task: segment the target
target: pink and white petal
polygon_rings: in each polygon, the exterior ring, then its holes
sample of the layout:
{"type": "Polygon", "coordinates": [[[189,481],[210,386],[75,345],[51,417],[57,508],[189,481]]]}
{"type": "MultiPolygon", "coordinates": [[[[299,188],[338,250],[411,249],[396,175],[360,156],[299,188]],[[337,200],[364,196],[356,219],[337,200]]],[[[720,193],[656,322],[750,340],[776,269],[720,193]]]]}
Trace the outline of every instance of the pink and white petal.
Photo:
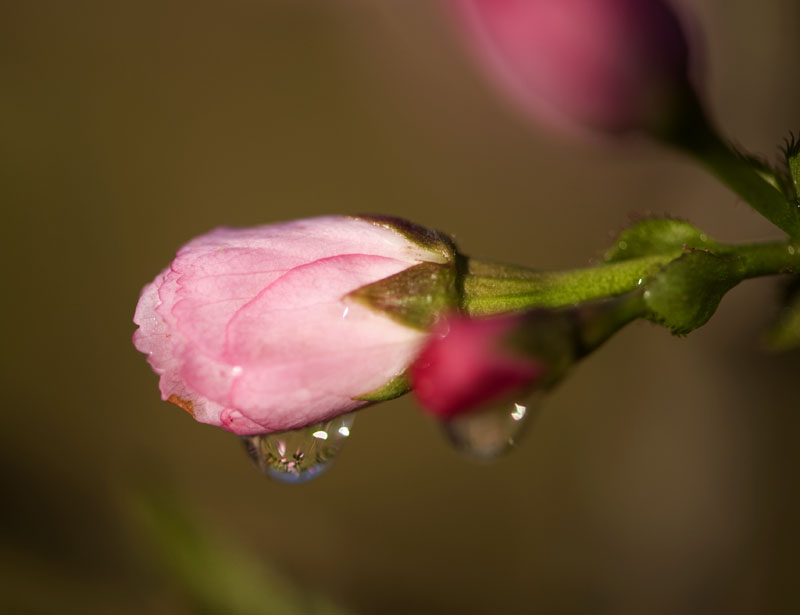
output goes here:
{"type": "Polygon", "coordinates": [[[236,311],[284,273],[282,269],[261,271],[269,268],[270,263],[261,262],[258,250],[232,250],[238,255],[234,264],[227,259],[225,264],[219,263],[215,255],[205,267],[193,266],[187,267],[185,259],[177,258],[172,267],[179,274],[176,301],[172,310],[177,329],[203,352],[219,358],[224,351],[225,327],[236,311]]]}
{"type": "Polygon", "coordinates": [[[265,427],[269,431],[290,429],[319,422],[362,406],[364,402],[353,399],[354,392],[367,393],[378,389],[403,371],[413,360],[421,345],[421,341],[357,350],[357,354],[332,353],[299,363],[254,367],[247,369],[235,382],[231,392],[231,402],[247,416],[265,427]]]}
{"type": "MultiPolygon", "coordinates": [[[[245,365],[242,374],[235,379],[231,392],[231,405],[241,410],[245,415],[272,430],[280,430],[320,421],[363,405],[352,398],[380,388],[407,368],[418,353],[425,338],[423,333],[396,323],[358,304],[349,304],[346,318],[341,317],[343,303],[312,306],[305,310],[291,311],[299,319],[283,332],[296,340],[294,351],[282,348],[280,344],[270,353],[264,352],[259,360],[245,365]],[[325,330],[314,335],[313,327],[304,327],[303,322],[312,322],[321,316],[321,310],[334,310],[339,318],[325,317],[329,322],[325,330]]],[[[285,315],[281,315],[281,322],[286,326],[285,315]]]]}
{"type": "MultiPolygon", "coordinates": [[[[178,254],[172,265],[173,269],[180,274],[194,278],[201,278],[207,276],[280,272],[302,263],[304,261],[288,251],[277,241],[271,245],[260,248],[236,246],[223,246],[215,248],[203,247],[190,250],[182,249],[178,254]]],[[[214,234],[220,231],[215,230],[209,234],[214,234]]]]}
{"type": "Polygon", "coordinates": [[[242,372],[242,368],[218,361],[213,358],[198,351],[190,346],[181,354],[181,367],[178,375],[186,384],[189,388],[205,398],[224,406],[230,406],[230,392],[234,379],[242,372]]]}
{"type": "Polygon", "coordinates": [[[220,415],[224,407],[220,404],[206,398],[187,386],[180,374],[180,369],[172,369],[160,375],[159,386],[163,400],[173,404],[183,409],[192,415],[197,421],[218,426],[220,425],[220,415]]]}
{"type": "Polygon", "coordinates": [[[168,331],[160,315],[155,311],[160,302],[158,287],[163,281],[164,273],[162,272],[153,282],[144,287],[135,311],[133,321],[139,328],[134,332],[133,339],[135,347],[141,352],[149,355],[158,349],[161,343],[161,339],[167,335],[168,331]]]}
{"type": "Polygon", "coordinates": [[[220,415],[220,427],[238,435],[252,435],[266,433],[270,431],[262,425],[251,420],[235,409],[225,408],[220,415]]]}
{"type": "Polygon", "coordinates": [[[182,344],[181,339],[175,335],[172,326],[165,321],[161,309],[161,291],[169,274],[168,270],[158,275],[153,283],[147,285],[143,291],[134,316],[134,323],[140,326],[134,333],[133,340],[135,346],[139,351],[148,355],[148,361],[157,373],[161,374],[177,368],[176,351],[182,344]]]}
{"type": "Polygon", "coordinates": [[[177,303],[173,311],[176,322],[176,329],[187,341],[195,346],[197,350],[218,359],[222,359],[225,349],[226,327],[235,314],[252,299],[254,295],[247,297],[239,297],[221,298],[215,301],[205,301],[194,297],[183,299],[177,303]]]}
{"type": "Polygon", "coordinates": [[[166,328],[170,333],[174,333],[175,329],[175,319],[171,312],[179,299],[177,295],[179,288],[178,281],[181,275],[170,267],[165,271],[162,279],[158,287],[158,293],[159,301],[155,308],[155,310],[162,320],[166,328]]]}
{"type": "MultiPolygon", "coordinates": [[[[362,220],[338,217],[298,221],[249,229],[219,229],[193,241],[180,251],[172,266],[173,275],[177,273],[177,290],[171,275],[165,291],[171,294],[162,301],[170,310],[178,329],[189,342],[196,344],[201,351],[217,358],[221,357],[223,340],[222,330],[236,311],[289,269],[307,264],[309,258],[315,261],[344,253],[380,251],[387,252],[410,265],[417,258],[431,258],[431,254],[408,241],[396,232],[362,220]]],[[[379,279],[377,272],[363,284],[379,279]]]]}
{"type": "Polygon", "coordinates": [[[344,255],[321,260],[294,269],[273,283],[237,312],[228,325],[226,340],[226,361],[232,364],[246,366],[250,364],[288,360],[296,361],[311,358],[321,350],[334,348],[338,343],[354,349],[365,343],[373,344],[376,339],[393,343],[392,334],[404,335],[410,329],[365,309],[355,311],[341,300],[354,289],[395,274],[407,268],[407,263],[384,257],[357,255],[344,255]],[[377,329],[363,326],[362,319],[372,323],[377,329]]]}
{"type": "Polygon", "coordinates": [[[372,254],[403,260],[409,263],[425,261],[436,262],[443,260],[442,256],[410,241],[400,233],[389,228],[356,218],[336,216],[300,220],[245,229],[218,228],[192,241],[178,253],[179,258],[197,259],[203,251],[215,254],[231,248],[263,251],[266,261],[286,269],[316,260],[342,254],[372,254]]]}

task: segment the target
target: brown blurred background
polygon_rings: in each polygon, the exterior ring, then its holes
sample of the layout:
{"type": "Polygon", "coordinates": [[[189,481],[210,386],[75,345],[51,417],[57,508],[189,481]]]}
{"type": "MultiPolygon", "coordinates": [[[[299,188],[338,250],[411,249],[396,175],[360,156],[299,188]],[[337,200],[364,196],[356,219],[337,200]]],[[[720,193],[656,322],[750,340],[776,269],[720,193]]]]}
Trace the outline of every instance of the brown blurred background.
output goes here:
{"type": "MultiPolygon", "coordinates": [[[[581,143],[525,122],[487,87],[433,2],[269,0],[121,2],[11,0],[0,4],[0,193],[3,215],[3,427],[0,442],[0,611],[12,613],[76,613],[313,612],[305,596],[321,596],[354,613],[798,613],[798,503],[796,475],[800,426],[795,392],[800,355],[768,356],[758,346],[779,289],[775,279],[750,282],[732,292],[709,325],[682,340],[644,323],[631,326],[583,364],[550,398],[519,448],[494,464],[479,465],[451,450],[410,398],[384,404],[359,415],[350,442],[326,476],[298,487],[272,483],[252,468],[235,436],[197,423],[159,399],[156,377],[130,343],[137,294],[186,240],[219,225],[249,225],[329,213],[376,212],[396,215],[451,232],[466,254],[545,268],[583,267],[599,254],[632,212],[670,213],[688,218],[719,240],[774,238],[777,232],[701,171],[671,152],[637,141],[614,147],[581,143]],[[218,557],[193,543],[214,535],[244,558],[242,574],[229,571],[224,548],[218,557]],[[233,594],[257,596],[244,606],[203,594],[219,582],[233,594]],[[294,589],[293,604],[270,603],[275,582],[294,589]],[[164,500],[167,512],[143,521],[139,503],[164,500]],[[195,537],[182,525],[184,516],[200,527],[195,537]]],[[[800,4],[795,0],[687,0],[705,34],[707,95],[728,135],[768,156],[791,128],[800,129],[800,4]]]]}

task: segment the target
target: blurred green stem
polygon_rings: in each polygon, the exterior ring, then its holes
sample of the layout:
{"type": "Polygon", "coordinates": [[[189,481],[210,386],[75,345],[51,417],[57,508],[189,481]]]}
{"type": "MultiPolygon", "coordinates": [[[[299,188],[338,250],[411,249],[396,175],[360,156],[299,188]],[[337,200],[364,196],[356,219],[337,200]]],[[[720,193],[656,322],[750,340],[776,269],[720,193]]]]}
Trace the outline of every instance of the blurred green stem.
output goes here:
{"type": "Polygon", "coordinates": [[[695,159],[753,208],[794,239],[800,237],[800,212],[796,204],[791,202],[778,188],[770,183],[752,164],[721,137],[709,119],[696,95],[689,91],[682,98],[680,104],[676,106],[672,121],[660,131],[654,134],[658,140],[683,152],[695,159]]]}

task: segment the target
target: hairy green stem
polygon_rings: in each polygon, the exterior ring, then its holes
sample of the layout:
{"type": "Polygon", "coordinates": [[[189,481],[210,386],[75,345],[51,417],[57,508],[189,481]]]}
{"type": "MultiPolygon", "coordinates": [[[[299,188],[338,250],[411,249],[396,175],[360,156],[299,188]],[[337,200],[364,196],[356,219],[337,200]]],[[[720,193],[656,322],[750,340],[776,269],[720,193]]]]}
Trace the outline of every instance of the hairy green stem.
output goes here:
{"type": "Polygon", "coordinates": [[[719,255],[729,255],[737,257],[738,271],[741,280],[757,277],[786,273],[795,274],[800,271],[800,245],[793,242],[774,241],[761,243],[745,244],[736,246],[726,245],[714,252],[719,255]]]}
{"type": "MultiPolygon", "coordinates": [[[[463,283],[462,310],[473,317],[536,308],[555,308],[571,306],[586,302],[614,297],[639,289],[665,266],[694,249],[687,248],[581,269],[551,272],[539,272],[516,266],[488,263],[467,258],[463,283]]],[[[722,257],[734,257],[732,274],[737,281],[760,276],[800,272],[800,245],[788,240],[738,245],[719,245],[707,253],[722,257]]]]}
{"type": "Polygon", "coordinates": [[[514,266],[486,263],[469,258],[463,284],[463,310],[471,316],[476,316],[537,307],[557,308],[620,295],[635,289],[662,266],[680,256],[681,250],[668,253],[631,259],[615,263],[581,269],[551,272],[539,272],[514,266]]]}

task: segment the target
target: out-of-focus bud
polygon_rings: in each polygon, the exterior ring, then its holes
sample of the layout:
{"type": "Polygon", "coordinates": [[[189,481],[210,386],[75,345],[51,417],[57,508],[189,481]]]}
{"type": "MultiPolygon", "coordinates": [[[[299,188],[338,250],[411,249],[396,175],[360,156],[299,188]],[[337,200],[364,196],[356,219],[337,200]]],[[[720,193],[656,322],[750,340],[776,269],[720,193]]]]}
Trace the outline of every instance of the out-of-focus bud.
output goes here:
{"type": "Polygon", "coordinates": [[[513,335],[522,324],[523,316],[517,315],[473,319],[455,314],[441,321],[432,331],[429,341],[412,367],[411,379],[414,392],[423,408],[439,418],[447,419],[471,409],[479,408],[523,389],[530,388],[544,376],[546,367],[541,359],[524,356],[512,350],[513,335]]]}
{"type": "Polygon", "coordinates": [[[456,308],[455,253],[452,243],[443,235],[398,219],[375,217],[328,217],[243,229],[220,228],[193,240],[180,249],[173,263],[144,289],[136,309],[134,343],[159,375],[162,398],[190,412],[198,420],[243,435],[287,430],[318,423],[370,403],[398,395],[408,390],[403,375],[424,342],[427,331],[441,312],[456,308]]]}
{"type": "Polygon", "coordinates": [[[423,409],[437,418],[447,420],[481,411],[514,396],[524,396],[535,391],[545,391],[559,382],[575,362],[598,347],[613,334],[630,321],[646,314],[641,290],[612,299],[589,303],[566,309],[537,309],[518,313],[476,318],[453,314],[436,326],[410,371],[412,388],[423,409]]]}
{"type": "Polygon", "coordinates": [[[670,122],[673,109],[688,93],[688,51],[687,38],[678,18],[666,0],[448,0],[473,49],[491,75],[527,114],[557,124],[609,133],[617,133],[641,129],[659,133],[670,122]]]}

